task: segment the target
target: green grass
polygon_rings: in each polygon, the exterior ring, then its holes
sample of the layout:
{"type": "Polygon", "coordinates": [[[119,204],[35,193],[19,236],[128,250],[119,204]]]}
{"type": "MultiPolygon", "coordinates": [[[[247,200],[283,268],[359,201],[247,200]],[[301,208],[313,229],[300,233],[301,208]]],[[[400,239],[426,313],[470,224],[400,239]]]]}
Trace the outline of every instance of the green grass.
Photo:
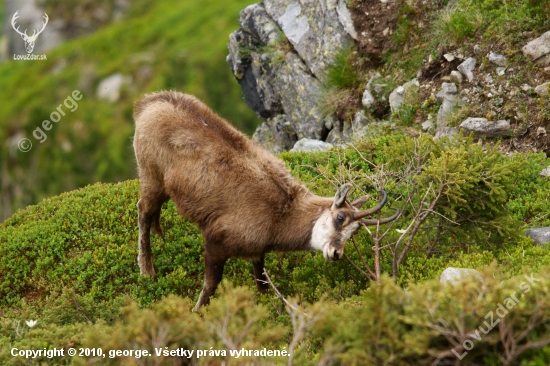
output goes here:
{"type": "MultiPolygon", "coordinates": [[[[243,260],[229,260],[225,270],[225,289],[219,288],[212,306],[201,317],[189,311],[198,297],[203,279],[202,237],[198,228],[178,215],[172,201],[164,205],[160,220],[166,238],[152,235],[152,249],[157,278],[141,276],[136,262],[138,229],[137,219],[138,181],[130,180],[115,184],[100,183],[47,199],[16,213],[0,226],[0,362],[20,363],[9,355],[10,348],[77,347],[101,347],[105,350],[137,347],[150,348],[152,338],[162,329],[172,335],[166,346],[227,348],[215,331],[227,312],[231,313],[231,334],[244,334],[248,347],[284,347],[290,336],[292,320],[274,294],[261,295],[254,290],[251,264],[243,260]],[[240,333],[250,320],[254,326],[252,333],[240,333]],[[29,329],[23,322],[38,319],[37,328],[29,329]],[[279,334],[274,340],[258,338],[260,334],[279,334]]],[[[441,240],[441,252],[428,258],[423,251],[424,236],[419,236],[419,250],[411,250],[396,282],[383,277],[381,287],[372,284],[345,260],[327,263],[320,253],[270,253],[266,259],[266,268],[281,293],[288,297],[297,296],[309,313],[322,314],[322,321],[313,328],[297,351],[301,365],[316,360],[334,344],[350,351],[339,356],[349,361],[380,356],[387,345],[399,352],[409,349],[403,357],[425,357],[426,348],[443,350],[449,347],[442,335],[430,332],[426,299],[436,298],[442,301],[435,319],[444,319],[451,324],[460,320],[460,314],[485,314],[494,307],[493,300],[516,289],[521,277],[506,282],[511,276],[544,270],[550,266],[550,247],[535,247],[530,239],[515,236],[501,237],[490,226],[480,231],[474,224],[470,233],[460,236],[458,230],[441,240]],[[475,268],[486,271],[489,281],[488,300],[480,299],[477,287],[441,288],[436,279],[447,266],[475,268]],[[407,348],[406,334],[414,331],[415,348],[407,348]],[[437,343],[423,343],[429,335],[439,337],[437,343]],[[461,250],[452,240],[460,240],[461,250]],[[382,344],[370,349],[380,339],[382,344]],[[456,308],[458,298],[462,307],[456,308]]],[[[357,178],[374,170],[367,160],[384,166],[390,177],[399,171],[400,162],[406,161],[412,146],[433,148],[432,163],[425,170],[432,170],[443,154],[426,139],[416,142],[403,136],[388,137],[360,141],[356,149],[336,150],[324,153],[282,153],[281,157],[294,175],[318,195],[334,195],[334,187],[328,179],[351,179],[364,190],[374,194],[374,188],[357,178]]],[[[513,158],[503,157],[492,150],[480,155],[481,146],[458,142],[450,149],[465,148],[472,156],[491,165],[486,171],[506,174],[507,189],[493,196],[516,226],[522,222],[537,226],[550,224],[550,181],[537,173],[549,163],[543,154],[516,154],[513,158]],[[506,173],[505,167],[521,167],[506,173]]],[[[545,303],[548,279],[544,279],[544,286],[529,294],[529,301],[514,310],[518,333],[533,311],[547,312],[545,303]]],[[[484,205],[490,195],[483,184],[460,188],[479,199],[462,204],[472,209],[473,221],[488,213],[484,205]]],[[[372,241],[363,232],[355,238],[366,262],[373,264],[372,241]]],[[[387,249],[382,251],[382,272],[391,273],[391,257],[387,249]]],[[[396,192],[395,187],[387,186],[392,207],[404,192],[396,192]]],[[[497,176],[482,178],[496,190],[503,178],[497,176]]],[[[349,242],[345,251],[354,262],[360,264],[360,259],[349,242]]],[[[85,359],[64,359],[60,364],[83,364],[85,359]]],[[[529,337],[547,336],[547,329],[543,327],[529,337]]],[[[475,319],[468,317],[469,326],[475,327],[475,319]]],[[[460,170],[448,170],[449,175],[460,174],[460,170]]],[[[492,336],[482,341],[494,345],[492,336]]],[[[471,357],[490,357],[476,352],[471,357]]],[[[119,359],[105,360],[116,365],[119,359]]],[[[540,350],[536,357],[545,359],[540,350]]]]}
{"type": "MultiPolygon", "coordinates": [[[[68,290],[97,303],[112,301],[126,295],[145,305],[170,293],[196,299],[202,285],[203,262],[202,257],[202,238],[198,229],[180,217],[171,201],[164,205],[161,218],[165,239],[152,235],[154,261],[158,276],[155,280],[140,275],[136,262],[138,229],[137,222],[138,181],[132,180],[116,184],[97,184],[47,199],[15,214],[0,226],[0,306],[6,308],[19,307],[23,298],[32,301],[38,310],[68,290]]],[[[473,226],[470,234],[464,236],[457,227],[452,233],[462,239],[460,247],[469,249],[463,253],[446,237],[440,255],[426,259],[422,249],[412,251],[398,282],[425,280],[436,276],[451,260],[480,267],[495,260],[510,263],[517,274],[523,264],[539,267],[550,261],[547,249],[534,247],[526,238],[517,242],[514,235],[497,245],[499,235],[488,228],[481,232],[473,226]],[[539,263],[532,260],[529,253],[539,257],[539,263]]],[[[328,196],[334,195],[334,187],[325,177],[347,176],[344,169],[353,167],[351,173],[357,179],[365,172],[370,172],[371,167],[361,156],[392,169],[399,169],[393,159],[406,160],[407,148],[412,140],[399,136],[362,142],[359,152],[351,150],[312,154],[282,154],[293,174],[317,194],[328,196]]],[[[298,293],[309,301],[316,301],[324,294],[341,299],[342,284],[351,295],[368,285],[346,261],[327,263],[319,253],[300,253],[268,254],[267,267],[287,295],[298,293]]],[[[550,182],[537,174],[548,162],[542,155],[518,156],[512,166],[521,166],[521,170],[514,171],[513,187],[500,193],[496,202],[503,202],[502,193],[506,196],[507,208],[516,220],[538,226],[550,224],[549,211],[550,182]]],[[[225,272],[227,278],[238,284],[252,286],[251,265],[241,260],[231,260],[225,272]]],[[[372,262],[371,240],[364,234],[359,234],[358,241],[367,261],[372,262]]],[[[383,272],[391,272],[390,252],[384,251],[383,272]]],[[[487,208],[481,208],[483,201],[478,194],[478,201],[470,206],[479,216],[487,208]]],[[[393,206],[400,203],[394,200],[402,194],[387,186],[393,206]]],[[[350,245],[349,256],[359,263],[359,258],[350,245]]],[[[373,190],[363,182],[367,191],[373,190]]]]}

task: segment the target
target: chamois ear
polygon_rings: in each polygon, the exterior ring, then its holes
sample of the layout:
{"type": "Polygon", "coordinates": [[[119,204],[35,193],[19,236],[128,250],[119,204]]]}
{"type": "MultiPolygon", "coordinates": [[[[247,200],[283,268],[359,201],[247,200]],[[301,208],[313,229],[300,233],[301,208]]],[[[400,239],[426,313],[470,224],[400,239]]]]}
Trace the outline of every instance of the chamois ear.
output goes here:
{"type": "Polygon", "coordinates": [[[341,186],[338,190],[335,195],[333,207],[336,208],[340,208],[344,203],[351,188],[351,186],[349,183],[341,186]]]}
{"type": "Polygon", "coordinates": [[[352,202],[351,205],[357,209],[360,209],[363,205],[364,204],[368,201],[369,197],[370,196],[366,195],[364,196],[359,198],[352,202]]]}

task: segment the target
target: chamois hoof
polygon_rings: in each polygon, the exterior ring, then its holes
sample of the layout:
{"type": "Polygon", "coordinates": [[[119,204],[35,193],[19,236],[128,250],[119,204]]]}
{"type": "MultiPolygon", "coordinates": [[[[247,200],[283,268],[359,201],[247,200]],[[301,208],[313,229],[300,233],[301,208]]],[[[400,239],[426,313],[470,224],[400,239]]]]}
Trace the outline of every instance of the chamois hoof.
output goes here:
{"type": "Polygon", "coordinates": [[[140,270],[140,274],[143,275],[149,275],[149,276],[154,278],[155,276],[156,278],[156,274],[154,270],[155,269],[150,269],[152,270],[140,270]]]}
{"type": "Polygon", "coordinates": [[[153,266],[152,265],[152,264],[148,266],[146,265],[142,265],[138,259],[138,263],[140,268],[140,274],[143,275],[148,275],[152,277],[156,277],[156,274],[153,266]]]}

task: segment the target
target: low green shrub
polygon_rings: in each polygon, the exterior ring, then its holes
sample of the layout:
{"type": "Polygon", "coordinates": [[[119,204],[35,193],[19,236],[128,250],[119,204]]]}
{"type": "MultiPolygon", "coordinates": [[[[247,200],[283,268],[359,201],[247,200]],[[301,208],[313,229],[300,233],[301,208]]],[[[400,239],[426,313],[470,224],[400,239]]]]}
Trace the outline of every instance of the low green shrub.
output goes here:
{"type": "MultiPolygon", "coordinates": [[[[55,364],[83,365],[96,363],[138,365],[144,364],[171,365],[177,361],[186,364],[209,365],[222,362],[228,365],[283,365],[288,364],[313,365],[323,364],[342,365],[390,364],[394,365],[461,364],[543,365],[550,361],[550,327],[547,321],[550,317],[550,302],[547,296],[550,285],[548,266],[539,273],[526,272],[511,278],[498,273],[492,264],[482,274],[483,280],[474,279],[453,285],[442,285],[436,279],[402,288],[385,275],[378,284],[372,283],[368,289],[339,303],[323,300],[310,305],[290,299],[280,315],[267,311],[270,306],[281,307],[280,299],[271,305],[258,305],[251,290],[224,282],[217,299],[198,313],[192,313],[193,303],[187,298],[169,296],[152,304],[150,308],[141,308],[133,301],[122,308],[119,319],[111,325],[101,321],[94,324],[79,323],[60,326],[39,320],[33,328],[7,341],[5,336],[0,335],[0,363],[19,365],[29,364],[24,358],[10,356],[11,349],[63,349],[65,353],[72,347],[80,354],[81,347],[103,353],[106,357],[80,356],[55,358],[55,364]],[[253,353],[264,349],[280,351],[280,356],[272,357],[253,353]],[[116,355],[117,350],[135,351],[133,355],[116,355]],[[164,352],[179,351],[181,357],[167,356],[164,352]],[[249,355],[237,357],[235,352],[252,351],[249,355]]],[[[53,360],[38,356],[33,362],[51,364],[53,360]]]]}
{"type": "MultiPolygon", "coordinates": [[[[269,253],[266,258],[266,267],[275,285],[284,296],[296,295],[301,313],[289,313],[273,293],[262,295],[241,288],[254,288],[251,265],[243,260],[229,260],[224,277],[238,287],[227,286],[227,292],[220,291],[210,311],[219,318],[227,305],[239,308],[233,332],[250,321],[284,338],[261,340],[275,348],[289,347],[294,335],[293,324],[310,324],[295,343],[295,361],[338,359],[343,365],[352,362],[340,351],[347,348],[358,361],[409,357],[421,363],[430,356],[432,347],[439,352],[448,345],[438,332],[434,342],[415,344],[413,351],[404,334],[420,324],[404,322],[405,301],[418,301],[410,293],[414,287],[427,293],[438,286],[432,281],[448,266],[483,269],[495,262],[494,275],[502,280],[527,271],[542,271],[550,265],[550,248],[535,246],[522,232],[526,223],[540,225],[548,223],[548,201],[550,181],[537,175],[548,162],[542,154],[519,154],[509,158],[494,148],[473,144],[470,138],[460,136],[453,140],[411,139],[398,135],[360,141],[355,147],[321,153],[282,153],[281,157],[294,175],[316,194],[331,196],[338,185],[345,181],[353,183],[357,195],[368,193],[377,198],[376,190],[384,188],[389,192],[388,206],[403,208],[407,199],[414,204],[426,192],[425,188],[446,182],[443,186],[444,200],[433,207],[434,215],[429,224],[438,225],[441,214],[450,220],[442,221],[450,234],[437,238],[436,250],[426,255],[435,234],[432,227],[420,232],[413,241],[393,282],[380,277],[380,285],[374,285],[350,263],[344,260],[328,264],[319,253],[269,253]],[[367,348],[355,337],[344,310],[396,311],[380,321],[380,341],[367,348]],[[342,318],[342,329],[329,333],[311,328],[309,314],[332,313],[342,318]],[[347,325],[353,341],[345,337],[347,325]],[[249,306],[258,312],[247,313],[249,306]]],[[[188,313],[202,286],[203,277],[202,238],[199,229],[178,215],[172,201],[165,204],[161,216],[165,239],[152,235],[154,263],[158,273],[155,279],[140,275],[136,261],[138,228],[137,219],[138,181],[127,181],[119,184],[98,184],[50,198],[15,214],[0,226],[0,354],[0,362],[25,363],[8,355],[12,347],[60,347],[97,345],[105,348],[128,347],[133,336],[145,330],[131,329],[130,319],[136,324],[147,324],[147,318],[164,325],[158,309],[167,306],[188,313]],[[29,330],[24,324],[28,320],[38,320],[37,326],[29,330]],[[113,335],[116,329],[117,339],[100,334],[113,335]],[[122,311],[130,303],[131,310],[122,311]]],[[[169,313],[190,323],[197,322],[196,338],[182,339],[183,344],[207,345],[214,348],[227,346],[205,321],[209,315],[195,319],[193,314],[169,313]]],[[[363,261],[372,268],[375,260],[372,237],[363,230],[355,238],[359,251],[350,242],[345,250],[351,261],[361,267],[363,261]]],[[[393,252],[386,247],[380,251],[381,273],[392,274],[393,252]]],[[[416,211],[410,207],[387,236],[394,241],[400,234],[394,230],[403,226],[416,211]]],[[[533,350],[517,355],[518,359],[534,353],[538,359],[546,352],[533,350]]],[[[496,354],[502,351],[494,337],[488,343],[496,354]]],[[[243,348],[261,345],[243,336],[243,348]]],[[[424,340],[433,329],[420,328],[419,338],[424,340]]],[[[331,324],[325,317],[314,324],[331,324]]],[[[373,325],[366,318],[363,330],[373,325]]],[[[175,340],[167,347],[175,347],[180,340],[175,340]]],[[[351,311],[350,319],[361,319],[351,311]]],[[[368,311],[364,315],[372,318],[375,314],[368,311]]],[[[479,360],[476,352],[471,359],[479,360]]]]}

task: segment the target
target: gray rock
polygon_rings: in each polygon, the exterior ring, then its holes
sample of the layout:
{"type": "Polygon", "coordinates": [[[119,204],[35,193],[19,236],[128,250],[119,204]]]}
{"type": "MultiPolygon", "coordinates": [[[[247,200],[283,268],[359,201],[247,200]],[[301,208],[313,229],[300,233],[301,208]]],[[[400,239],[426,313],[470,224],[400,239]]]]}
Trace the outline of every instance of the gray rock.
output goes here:
{"type": "Polygon", "coordinates": [[[439,127],[438,125],[438,127],[435,134],[435,138],[438,139],[445,137],[451,138],[451,139],[459,133],[459,129],[456,127],[449,127],[443,126],[445,127],[439,127]]]}
{"type": "Polygon", "coordinates": [[[550,166],[548,166],[542,170],[539,174],[541,176],[543,176],[550,177],[550,166]]]}
{"type": "Polygon", "coordinates": [[[472,132],[477,135],[480,135],[492,137],[505,136],[509,136],[512,130],[509,122],[505,120],[501,120],[496,122],[489,121],[485,118],[474,118],[470,117],[461,123],[460,127],[467,132],[472,132]]]}
{"type": "Polygon", "coordinates": [[[442,95],[439,97],[443,98],[445,94],[456,94],[458,93],[458,89],[456,85],[453,83],[448,83],[444,82],[443,84],[442,82],[442,91],[441,89],[442,95]]]}
{"type": "Polygon", "coordinates": [[[324,80],[327,68],[332,65],[338,52],[343,46],[352,42],[352,38],[341,24],[337,10],[338,0],[316,1],[300,2],[293,0],[267,0],[263,2],[267,12],[276,22],[283,31],[298,54],[317,79],[324,80]]]}
{"type": "Polygon", "coordinates": [[[368,125],[369,120],[367,118],[364,111],[360,111],[355,113],[354,118],[352,122],[351,129],[351,135],[346,136],[349,141],[355,141],[363,137],[367,133],[368,125]]]}
{"type": "Polygon", "coordinates": [[[426,120],[426,121],[422,123],[422,127],[423,131],[427,131],[431,128],[432,128],[434,124],[433,121],[429,120],[426,120]]]}
{"type": "Polygon", "coordinates": [[[278,23],[281,27],[287,38],[294,44],[299,44],[302,38],[309,29],[309,23],[307,18],[302,12],[301,4],[297,2],[292,2],[287,5],[284,13],[277,19],[278,23]]]}
{"type": "MultiPolygon", "coordinates": [[[[372,82],[376,79],[381,77],[381,73],[377,72],[373,75],[372,75],[367,84],[365,90],[363,94],[362,101],[363,106],[367,108],[371,107],[374,103],[375,99],[371,92],[371,88],[372,82]]],[[[378,84],[374,86],[375,93],[380,93],[381,89],[378,84]]]]}
{"type": "Polygon", "coordinates": [[[253,135],[252,139],[265,148],[273,153],[277,154],[283,151],[291,149],[297,141],[297,137],[291,123],[286,118],[284,115],[279,115],[264,122],[259,126],[253,135]]]}
{"type": "Polygon", "coordinates": [[[279,55],[272,54],[263,54],[256,51],[276,40],[279,28],[267,13],[261,4],[255,4],[245,8],[241,13],[239,19],[242,28],[232,33],[228,44],[229,54],[226,59],[243,90],[243,98],[251,109],[262,119],[273,118],[284,113],[279,94],[275,92],[272,81],[274,71],[271,65],[271,58],[279,55]]]}
{"type": "Polygon", "coordinates": [[[447,125],[449,117],[458,103],[457,95],[458,91],[457,86],[453,83],[443,83],[441,91],[435,96],[442,101],[442,103],[439,109],[437,117],[437,123],[436,136],[440,136],[446,134],[448,134],[443,131],[452,132],[452,130],[447,131],[447,125]]]}
{"type": "Polygon", "coordinates": [[[341,145],[347,142],[351,142],[356,141],[363,137],[367,133],[368,129],[368,124],[369,122],[366,116],[364,111],[360,111],[355,113],[354,118],[351,124],[348,122],[337,124],[329,133],[327,137],[326,142],[336,145],[341,145]]]}
{"type": "Polygon", "coordinates": [[[313,139],[304,138],[297,141],[293,148],[289,152],[318,152],[325,151],[328,149],[333,147],[333,145],[329,143],[313,139]]]}
{"type": "Polygon", "coordinates": [[[374,104],[375,100],[375,99],[369,89],[367,87],[364,92],[362,98],[362,104],[365,108],[369,108],[374,104]]]}
{"type": "Polygon", "coordinates": [[[543,96],[548,96],[550,93],[550,82],[546,82],[542,84],[537,86],[534,90],[538,95],[543,96]]]}
{"type": "Polygon", "coordinates": [[[416,78],[400,86],[393,90],[389,97],[389,101],[390,107],[392,112],[396,111],[403,103],[407,94],[415,92],[415,91],[420,85],[416,78]]]}
{"type": "Polygon", "coordinates": [[[467,77],[469,82],[472,82],[474,78],[473,71],[474,70],[476,65],[476,61],[473,57],[469,57],[457,67],[458,71],[460,71],[463,75],[467,77]]]}
{"type": "Polygon", "coordinates": [[[490,53],[488,57],[489,61],[494,64],[501,67],[506,67],[508,62],[508,60],[505,56],[491,52],[490,53]]]}
{"type": "Polygon", "coordinates": [[[459,268],[447,267],[442,273],[440,277],[440,284],[446,284],[448,283],[453,285],[457,285],[464,281],[471,280],[475,280],[483,282],[483,278],[480,272],[474,269],[466,268],[459,268]]]}
{"type": "Polygon", "coordinates": [[[525,45],[522,49],[525,56],[530,56],[531,60],[539,64],[546,65],[544,66],[550,65],[550,30],[539,37],[531,41],[525,45]]]}
{"type": "MultiPolygon", "coordinates": [[[[243,91],[243,98],[252,110],[267,123],[259,127],[257,141],[272,151],[276,152],[288,148],[287,139],[280,136],[281,126],[276,117],[284,114],[285,126],[289,126],[296,135],[295,141],[302,138],[319,139],[327,135],[331,122],[318,109],[318,99],[321,93],[321,83],[304,62],[305,58],[292,51],[284,54],[275,47],[268,47],[276,51],[262,52],[268,44],[276,46],[280,30],[278,23],[274,20],[267,8],[275,15],[290,41],[301,43],[301,37],[308,37],[311,22],[306,16],[311,10],[312,4],[301,5],[295,2],[269,1],[249,6],[242,11],[239,20],[241,28],[230,35],[227,60],[243,91]]],[[[337,23],[335,6],[332,11],[337,23]]],[[[321,52],[320,48],[315,50],[321,52]]]]}
{"type": "Polygon", "coordinates": [[[338,18],[345,30],[353,39],[357,40],[358,38],[353,22],[351,18],[351,15],[347,6],[347,0],[338,0],[337,10],[338,18]]]}
{"type": "Polygon", "coordinates": [[[389,100],[390,107],[392,111],[392,112],[397,110],[400,107],[404,100],[405,94],[405,89],[403,86],[399,86],[390,93],[389,100]]]}
{"type": "Polygon", "coordinates": [[[449,62],[450,62],[456,59],[456,58],[453,54],[449,53],[445,54],[442,56],[449,62]]]}
{"type": "Polygon", "coordinates": [[[450,81],[456,84],[461,84],[463,81],[463,77],[461,73],[459,71],[453,70],[450,75],[450,81]]]}
{"type": "Polygon", "coordinates": [[[341,128],[348,129],[351,128],[349,123],[344,123],[342,127],[342,128],[335,127],[331,130],[330,131],[326,139],[326,142],[335,145],[340,145],[344,143],[346,143],[345,142],[344,132],[345,131],[341,128]]]}
{"type": "Polygon", "coordinates": [[[131,84],[132,80],[130,76],[126,76],[120,73],[116,73],[100,81],[96,91],[96,94],[99,99],[103,99],[112,102],[117,102],[120,98],[122,86],[128,86],[131,84]]]}
{"type": "Polygon", "coordinates": [[[280,30],[278,26],[271,17],[270,17],[261,3],[256,3],[249,6],[242,10],[239,17],[239,23],[244,31],[259,38],[260,41],[265,45],[273,43],[277,38],[278,31],[280,30]]]}
{"type": "Polygon", "coordinates": [[[496,69],[497,75],[501,76],[505,75],[506,69],[508,68],[504,67],[497,67],[496,69]]]}
{"type": "Polygon", "coordinates": [[[249,6],[242,10],[239,17],[240,29],[232,33],[228,45],[229,53],[227,60],[236,78],[240,81],[244,76],[245,71],[252,62],[250,53],[263,46],[270,44],[276,40],[279,29],[278,25],[271,18],[267,13],[262,5],[258,3],[249,6]]]}
{"type": "Polygon", "coordinates": [[[533,239],[536,245],[541,246],[549,243],[550,241],[550,227],[546,227],[544,228],[533,228],[526,230],[526,236],[527,236],[533,239]]]}
{"type": "Polygon", "coordinates": [[[325,121],[323,114],[319,111],[317,101],[321,93],[321,83],[313,76],[309,72],[306,65],[302,61],[295,52],[289,52],[286,56],[285,63],[271,73],[272,77],[271,81],[274,92],[279,96],[284,111],[293,125],[299,139],[306,138],[320,139],[323,134],[325,121]]]}

